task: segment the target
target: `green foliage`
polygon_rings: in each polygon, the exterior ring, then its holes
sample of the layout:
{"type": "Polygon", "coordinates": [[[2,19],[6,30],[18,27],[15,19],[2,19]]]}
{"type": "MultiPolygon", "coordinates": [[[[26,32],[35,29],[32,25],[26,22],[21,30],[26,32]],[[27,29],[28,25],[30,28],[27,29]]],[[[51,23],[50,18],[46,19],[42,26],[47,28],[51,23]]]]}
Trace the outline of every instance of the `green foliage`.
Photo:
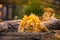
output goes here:
{"type": "Polygon", "coordinates": [[[37,4],[33,4],[31,5],[27,5],[26,8],[23,9],[23,13],[27,15],[30,15],[30,13],[33,13],[40,16],[44,13],[42,12],[44,12],[42,7],[41,7],[37,4]]]}
{"type": "Polygon", "coordinates": [[[17,9],[21,12],[18,12],[19,14],[18,18],[22,18],[24,14],[29,15],[31,13],[33,13],[39,16],[41,16],[42,15],[44,11],[43,8],[45,7],[49,7],[54,8],[55,11],[55,7],[54,4],[53,4],[47,0],[48,1],[40,0],[14,0],[16,1],[16,5],[21,7],[19,8],[21,9],[17,9]],[[24,4],[24,8],[23,6],[24,4]]]}
{"type": "Polygon", "coordinates": [[[27,3],[27,0],[15,0],[16,4],[17,5],[22,6],[22,5],[27,3]]]}
{"type": "Polygon", "coordinates": [[[34,0],[30,0],[31,2],[31,4],[24,5],[26,6],[24,7],[22,12],[27,15],[30,15],[30,13],[33,13],[39,16],[41,16],[43,14],[44,10],[43,9],[43,5],[42,5],[39,3],[37,3],[37,0],[33,1],[34,0]]]}

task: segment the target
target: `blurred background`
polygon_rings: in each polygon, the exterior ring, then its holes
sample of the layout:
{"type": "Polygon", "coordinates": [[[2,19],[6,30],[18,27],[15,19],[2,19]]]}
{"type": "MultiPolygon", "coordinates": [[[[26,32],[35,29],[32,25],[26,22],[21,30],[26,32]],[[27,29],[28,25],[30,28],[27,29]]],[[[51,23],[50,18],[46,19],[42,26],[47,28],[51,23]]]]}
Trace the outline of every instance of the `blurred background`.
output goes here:
{"type": "Polygon", "coordinates": [[[30,15],[28,14],[33,13],[39,16],[43,16],[42,15],[44,12],[43,8],[47,7],[52,8],[53,8],[56,14],[56,18],[60,19],[60,0],[0,0],[0,20],[4,20],[2,21],[9,20],[15,20],[13,19],[17,20],[15,19],[20,19],[24,16],[23,15],[27,14],[25,15],[30,15]]]}

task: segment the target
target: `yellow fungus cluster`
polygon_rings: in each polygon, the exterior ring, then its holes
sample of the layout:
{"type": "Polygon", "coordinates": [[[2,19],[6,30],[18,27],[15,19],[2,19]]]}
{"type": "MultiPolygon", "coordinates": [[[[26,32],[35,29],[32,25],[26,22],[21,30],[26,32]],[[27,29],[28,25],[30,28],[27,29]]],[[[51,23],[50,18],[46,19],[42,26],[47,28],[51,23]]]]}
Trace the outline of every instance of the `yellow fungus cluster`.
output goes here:
{"type": "Polygon", "coordinates": [[[33,33],[45,31],[49,31],[48,30],[42,23],[41,25],[41,20],[40,22],[39,17],[33,14],[32,14],[28,16],[26,15],[24,15],[23,19],[22,19],[18,28],[18,32],[29,32],[33,33]]]}
{"type": "Polygon", "coordinates": [[[43,15],[42,16],[42,21],[47,21],[53,19],[57,19],[55,17],[55,13],[53,9],[51,8],[44,8],[44,12],[45,11],[43,15]]]}

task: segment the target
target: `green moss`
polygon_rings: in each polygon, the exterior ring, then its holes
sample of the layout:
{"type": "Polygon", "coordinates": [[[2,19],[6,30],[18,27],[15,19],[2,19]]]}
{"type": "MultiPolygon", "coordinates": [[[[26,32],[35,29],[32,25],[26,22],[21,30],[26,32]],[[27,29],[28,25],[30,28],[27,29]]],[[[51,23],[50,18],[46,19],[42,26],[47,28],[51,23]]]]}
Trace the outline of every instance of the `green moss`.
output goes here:
{"type": "Polygon", "coordinates": [[[60,19],[60,15],[56,15],[56,18],[59,19],[60,19]]]}

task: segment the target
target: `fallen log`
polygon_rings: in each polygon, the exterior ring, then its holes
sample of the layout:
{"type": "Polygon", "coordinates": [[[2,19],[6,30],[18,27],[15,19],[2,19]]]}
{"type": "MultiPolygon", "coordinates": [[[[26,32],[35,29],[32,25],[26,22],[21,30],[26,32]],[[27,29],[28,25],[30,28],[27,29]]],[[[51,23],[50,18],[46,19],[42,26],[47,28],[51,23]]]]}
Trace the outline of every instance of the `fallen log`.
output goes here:
{"type": "MultiPolygon", "coordinates": [[[[9,31],[10,30],[10,31],[14,31],[14,30],[16,31],[19,26],[19,24],[21,20],[11,20],[11,21],[5,21],[0,23],[0,33],[1,31],[6,30],[9,31]],[[9,30],[8,29],[9,29],[9,30]],[[11,29],[11,30],[10,29],[11,29]],[[16,29],[16,30],[15,30],[16,29]]],[[[54,29],[54,30],[59,30],[60,29],[60,20],[57,19],[55,20],[55,19],[54,20],[49,20],[49,21],[41,22],[42,24],[45,25],[49,30],[53,30],[54,29]]]]}
{"type": "Polygon", "coordinates": [[[6,32],[1,32],[0,35],[0,40],[57,40],[58,36],[60,36],[60,31],[56,31],[56,33],[49,32],[39,33],[25,33],[19,32],[21,33],[15,32],[10,32],[8,33],[9,32],[4,33],[6,32]],[[57,36],[56,37],[56,35],[57,35],[57,36]]]}
{"type": "Polygon", "coordinates": [[[0,25],[0,31],[2,31],[8,29],[8,24],[4,22],[1,22],[0,25]]]}
{"type": "Polygon", "coordinates": [[[49,20],[41,23],[44,25],[49,29],[52,30],[60,30],[60,20],[56,19],[52,20],[49,20]]]}
{"type": "Polygon", "coordinates": [[[7,31],[11,31],[18,28],[20,20],[13,20],[9,21],[4,21],[0,23],[0,32],[7,31]]]}

